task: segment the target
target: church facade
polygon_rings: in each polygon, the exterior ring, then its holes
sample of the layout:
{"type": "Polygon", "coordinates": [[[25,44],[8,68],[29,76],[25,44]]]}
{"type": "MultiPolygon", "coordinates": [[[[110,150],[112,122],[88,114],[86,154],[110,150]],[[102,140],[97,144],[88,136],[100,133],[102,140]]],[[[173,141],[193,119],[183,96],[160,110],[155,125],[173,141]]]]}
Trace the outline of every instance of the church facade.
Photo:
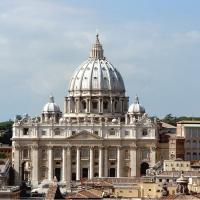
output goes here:
{"type": "Polygon", "coordinates": [[[144,108],[140,105],[138,96],[135,98],[135,102],[129,106],[129,99],[125,93],[125,88],[123,80],[118,70],[105,58],[102,46],[97,35],[96,41],[92,46],[90,57],[77,68],[70,80],[68,96],[64,97],[64,112],[62,113],[59,106],[54,102],[54,98],[50,96],[49,101],[44,107],[41,116],[32,118],[28,115],[16,118],[13,127],[12,147],[13,165],[15,172],[15,183],[18,184],[22,181],[30,181],[33,186],[37,186],[41,181],[47,179],[50,181],[56,176],[58,181],[68,183],[72,180],[79,181],[84,178],[91,179],[95,177],[138,177],[146,174],[146,169],[154,166],[157,161],[157,125],[147,115],[144,108]]]}

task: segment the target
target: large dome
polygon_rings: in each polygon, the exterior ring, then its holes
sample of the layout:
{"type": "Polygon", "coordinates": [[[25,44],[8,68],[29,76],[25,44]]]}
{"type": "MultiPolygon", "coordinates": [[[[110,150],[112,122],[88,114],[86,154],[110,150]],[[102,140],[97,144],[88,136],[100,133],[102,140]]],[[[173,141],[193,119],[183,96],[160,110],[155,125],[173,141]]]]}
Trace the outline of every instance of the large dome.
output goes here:
{"type": "Polygon", "coordinates": [[[88,95],[88,94],[92,95],[96,94],[99,95],[120,96],[124,96],[125,92],[125,89],[123,80],[120,74],[116,68],[105,58],[103,54],[103,50],[102,46],[99,41],[98,34],[96,37],[96,43],[94,44],[93,45],[91,53],[89,59],[82,63],[77,69],[72,77],[70,82],[69,89],[70,96],[88,95]]]}

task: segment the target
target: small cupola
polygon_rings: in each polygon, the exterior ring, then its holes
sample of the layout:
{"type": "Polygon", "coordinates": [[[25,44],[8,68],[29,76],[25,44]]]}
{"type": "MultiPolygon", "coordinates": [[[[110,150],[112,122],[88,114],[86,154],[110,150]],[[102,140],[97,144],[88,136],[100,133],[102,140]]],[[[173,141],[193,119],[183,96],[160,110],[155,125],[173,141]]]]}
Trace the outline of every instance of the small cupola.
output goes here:
{"type": "Polygon", "coordinates": [[[42,121],[45,122],[49,122],[47,121],[51,120],[55,122],[58,122],[59,118],[60,118],[62,113],[59,106],[54,102],[54,98],[55,97],[51,96],[49,98],[48,104],[47,102],[43,108],[42,113],[42,121]]]}
{"type": "Polygon", "coordinates": [[[136,94],[135,101],[135,102],[129,106],[128,113],[129,114],[141,115],[145,113],[145,108],[141,106],[141,104],[139,102],[139,98],[136,94]]]}

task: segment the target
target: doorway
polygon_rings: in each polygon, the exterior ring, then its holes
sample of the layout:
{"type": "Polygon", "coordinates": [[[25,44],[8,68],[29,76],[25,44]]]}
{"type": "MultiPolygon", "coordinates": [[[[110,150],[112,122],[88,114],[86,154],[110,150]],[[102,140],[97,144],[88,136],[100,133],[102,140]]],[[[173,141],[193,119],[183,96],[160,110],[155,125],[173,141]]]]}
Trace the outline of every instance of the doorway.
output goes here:
{"type": "Polygon", "coordinates": [[[149,167],[149,164],[145,162],[144,161],[141,165],[140,172],[141,176],[145,176],[146,175],[146,171],[149,167]]]}
{"type": "Polygon", "coordinates": [[[55,175],[57,179],[58,183],[60,181],[61,175],[61,168],[55,168],[55,175]]]}
{"type": "Polygon", "coordinates": [[[72,180],[75,181],[76,179],[76,173],[74,171],[72,174],[72,180]]]}
{"type": "Polygon", "coordinates": [[[82,178],[88,178],[88,168],[82,168],[82,178]]]}
{"type": "Polygon", "coordinates": [[[109,172],[110,177],[115,177],[116,169],[114,168],[110,168],[110,174],[109,172]]]}

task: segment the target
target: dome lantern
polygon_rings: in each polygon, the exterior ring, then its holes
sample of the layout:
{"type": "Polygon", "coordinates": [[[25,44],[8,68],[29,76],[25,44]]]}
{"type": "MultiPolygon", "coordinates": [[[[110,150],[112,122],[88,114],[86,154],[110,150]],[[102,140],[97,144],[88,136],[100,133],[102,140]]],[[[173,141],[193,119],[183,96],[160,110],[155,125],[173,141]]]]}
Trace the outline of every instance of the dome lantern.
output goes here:
{"type": "Polygon", "coordinates": [[[99,36],[97,33],[96,38],[96,43],[92,45],[92,49],[90,54],[90,58],[97,59],[105,59],[103,55],[103,48],[101,44],[100,45],[99,36]]]}

